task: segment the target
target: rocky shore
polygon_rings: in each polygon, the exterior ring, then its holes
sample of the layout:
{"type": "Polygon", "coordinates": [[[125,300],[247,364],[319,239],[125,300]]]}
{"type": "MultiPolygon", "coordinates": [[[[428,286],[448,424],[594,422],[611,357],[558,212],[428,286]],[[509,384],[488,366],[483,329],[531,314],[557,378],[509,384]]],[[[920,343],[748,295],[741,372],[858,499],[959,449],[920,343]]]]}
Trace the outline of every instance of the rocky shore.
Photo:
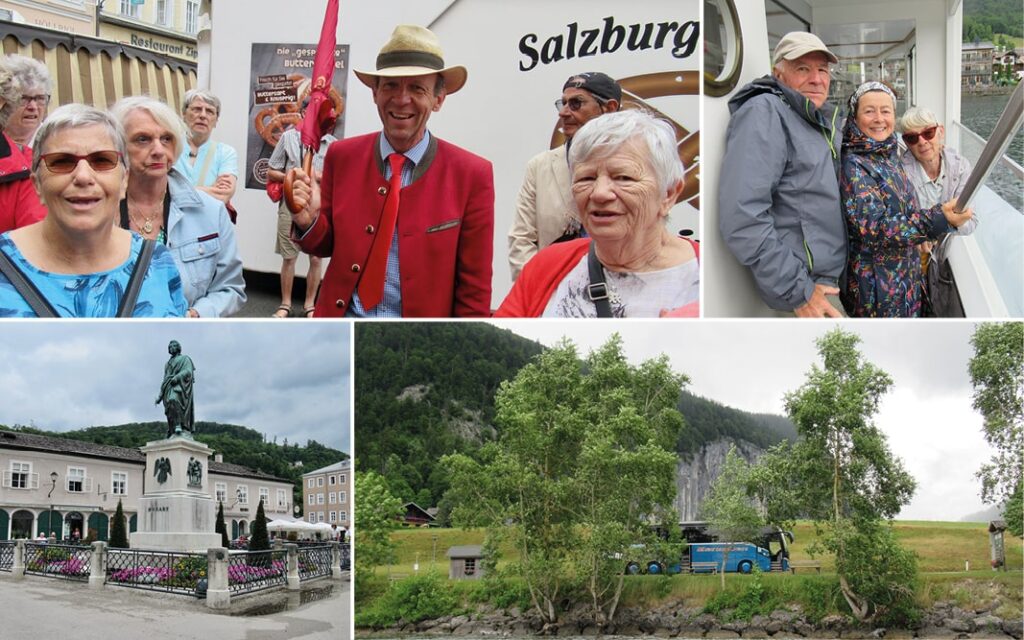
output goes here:
{"type": "Polygon", "coordinates": [[[612,624],[602,628],[581,609],[567,613],[559,624],[545,626],[535,613],[516,609],[503,610],[481,605],[473,613],[411,623],[400,622],[394,626],[379,630],[357,629],[357,637],[392,638],[403,635],[426,635],[471,637],[562,636],[593,636],[604,635],[665,638],[844,638],[965,638],[1022,640],[1022,621],[999,618],[993,613],[1001,604],[997,601],[986,607],[964,610],[948,602],[938,602],[925,613],[918,628],[898,629],[863,625],[845,616],[830,615],[813,624],[797,607],[777,610],[768,616],[757,615],[748,621],[730,621],[732,611],[722,611],[718,617],[675,603],[666,603],[654,609],[622,609],[612,624]]]}

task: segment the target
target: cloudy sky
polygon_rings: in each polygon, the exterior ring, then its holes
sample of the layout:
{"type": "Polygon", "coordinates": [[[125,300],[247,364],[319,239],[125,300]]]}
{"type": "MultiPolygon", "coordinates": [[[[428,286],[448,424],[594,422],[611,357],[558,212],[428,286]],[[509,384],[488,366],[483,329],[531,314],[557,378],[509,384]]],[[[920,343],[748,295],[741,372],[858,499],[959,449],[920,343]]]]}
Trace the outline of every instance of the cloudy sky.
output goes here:
{"type": "MultiPolygon", "coordinates": [[[[968,322],[913,322],[844,322],[844,328],[860,335],[862,356],[888,373],[894,382],[876,417],[876,423],[888,436],[891,447],[919,483],[913,501],[902,510],[900,519],[955,521],[985,508],[978,495],[980,487],[973,474],[992,453],[982,436],[982,418],[971,406],[972,389],[966,365],[973,354],[969,341],[976,325],[968,322]]],[[[835,326],[826,322],[762,321],[705,321],[683,323],[645,322],[615,323],[494,321],[497,325],[550,346],[565,334],[574,340],[582,354],[605,341],[613,330],[621,334],[627,355],[634,363],[666,352],[675,369],[690,376],[690,391],[729,406],[753,412],[783,413],[783,395],[798,388],[817,357],[814,340],[835,326]]]]}
{"type": "Polygon", "coordinates": [[[308,439],[350,453],[350,328],[348,323],[244,321],[180,322],[141,321],[123,322],[60,321],[34,322],[4,321],[0,337],[0,425],[31,424],[48,430],[62,431],[92,426],[166,420],[161,406],[155,405],[171,340],[177,339],[196,366],[196,419],[248,426],[282,443],[284,438],[304,445],[308,439]]]}

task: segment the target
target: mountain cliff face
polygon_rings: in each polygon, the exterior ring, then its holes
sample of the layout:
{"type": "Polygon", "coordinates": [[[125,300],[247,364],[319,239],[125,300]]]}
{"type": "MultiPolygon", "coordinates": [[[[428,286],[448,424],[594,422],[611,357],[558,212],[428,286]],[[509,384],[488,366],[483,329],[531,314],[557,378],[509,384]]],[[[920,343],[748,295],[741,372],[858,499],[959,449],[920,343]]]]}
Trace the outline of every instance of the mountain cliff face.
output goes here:
{"type": "Polygon", "coordinates": [[[735,445],[738,453],[749,463],[754,463],[764,450],[746,441],[727,438],[721,438],[702,445],[698,451],[687,459],[682,457],[676,467],[676,481],[677,493],[675,506],[682,521],[698,520],[700,506],[707,495],[715,479],[719,476],[727,454],[731,446],[735,445]]]}

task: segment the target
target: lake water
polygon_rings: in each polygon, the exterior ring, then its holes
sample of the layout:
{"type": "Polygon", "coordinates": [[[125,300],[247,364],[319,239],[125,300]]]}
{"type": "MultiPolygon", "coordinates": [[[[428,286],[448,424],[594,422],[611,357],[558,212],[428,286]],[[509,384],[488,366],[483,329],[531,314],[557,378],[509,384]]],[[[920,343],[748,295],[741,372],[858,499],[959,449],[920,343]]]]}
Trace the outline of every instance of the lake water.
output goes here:
{"type": "MultiPolygon", "coordinates": [[[[992,132],[1009,99],[1010,95],[982,96],[964,95],[961,102],[961,120],[967,127],[987,140],[992,132]]],[[[1014,137],[1006,154],[1019,164],[1024,165],[1024,131],[1019,130],[1014,137]]]]}

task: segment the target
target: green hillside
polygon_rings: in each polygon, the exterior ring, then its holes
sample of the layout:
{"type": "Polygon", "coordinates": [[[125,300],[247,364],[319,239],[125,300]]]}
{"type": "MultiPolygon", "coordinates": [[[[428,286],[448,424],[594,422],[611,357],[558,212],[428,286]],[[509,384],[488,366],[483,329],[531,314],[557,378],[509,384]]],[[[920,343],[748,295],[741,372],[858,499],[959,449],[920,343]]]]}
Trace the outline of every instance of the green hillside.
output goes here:
{"type": "Polygon", "coordinates": [[[963,42],[986,41],[993,41],[994,34],[1005,34],[1019,38],[1024,36],[1024,5],[1018,0],[964,0],[963,19],[963,42]]]}

